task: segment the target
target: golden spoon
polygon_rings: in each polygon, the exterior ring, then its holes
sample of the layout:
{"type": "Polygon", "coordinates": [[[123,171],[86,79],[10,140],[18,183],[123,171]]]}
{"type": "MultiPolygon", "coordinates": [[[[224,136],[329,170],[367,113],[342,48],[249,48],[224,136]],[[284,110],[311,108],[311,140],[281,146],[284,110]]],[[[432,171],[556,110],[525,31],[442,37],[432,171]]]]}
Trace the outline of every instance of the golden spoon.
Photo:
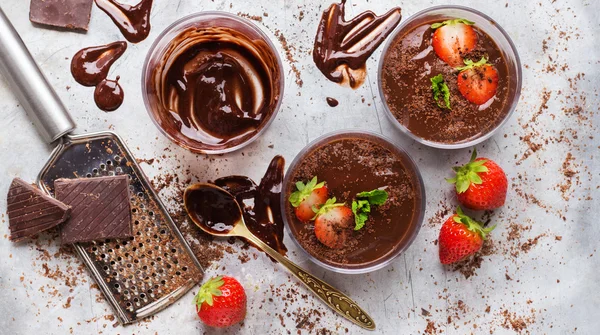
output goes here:
{"type": "Polygon", "coordinates": [[[374,330],[375,326],[374,320],[352,300],[334,287],[315,277],[273,249],[249,231],[244,221],[241,209],[234,196],[225,190],[212,184],[204,183],[199,183],[187,187],[184,194],[184,202],[187,213],[195,224],[201,229],[209,234],[217,236],[236,236],[246,238],[284,266],[311,291],[331,308],[342,316],[365,329],[374,330]]]}

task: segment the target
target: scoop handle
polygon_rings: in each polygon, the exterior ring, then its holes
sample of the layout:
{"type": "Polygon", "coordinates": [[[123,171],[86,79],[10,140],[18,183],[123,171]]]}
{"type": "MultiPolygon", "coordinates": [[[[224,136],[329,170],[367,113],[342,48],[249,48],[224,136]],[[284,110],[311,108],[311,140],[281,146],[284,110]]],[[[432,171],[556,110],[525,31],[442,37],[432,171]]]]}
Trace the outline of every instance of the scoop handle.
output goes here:
{"type": "Polygon", "coordinates": [[[355,324],[367,330],[375,330],[375,322],[358,304],[346,295],[334,287],[320,279],[314,276],[285,257],[280,254],[249,231],[244,224],[237,224],[232,232],[236,235],[244,237],[256,245],[285,267],[311,291],[316,296],[337,313],[355,324]]]}
{"type": "Polygon", "coordinates": [[[0,7],[0,71],[24,108],[40,134],[47,143],[53,142],[74,129],[76,125],[58,96],[42,73],[17,32],[0,7]]]}

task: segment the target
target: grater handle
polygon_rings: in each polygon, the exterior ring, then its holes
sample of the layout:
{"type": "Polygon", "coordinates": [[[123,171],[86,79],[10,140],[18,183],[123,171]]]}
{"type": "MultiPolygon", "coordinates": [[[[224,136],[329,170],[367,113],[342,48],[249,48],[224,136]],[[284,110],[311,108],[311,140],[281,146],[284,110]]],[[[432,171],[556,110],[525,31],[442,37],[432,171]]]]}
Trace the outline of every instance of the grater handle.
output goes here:
{"type": "Polygon", "coordinates": [[[76,125],[56,93],[46,79],[15,29],[0,7],[0,71],[19,100],[40,134],[47,143],[53,142],[74,129],[76,125]]]}

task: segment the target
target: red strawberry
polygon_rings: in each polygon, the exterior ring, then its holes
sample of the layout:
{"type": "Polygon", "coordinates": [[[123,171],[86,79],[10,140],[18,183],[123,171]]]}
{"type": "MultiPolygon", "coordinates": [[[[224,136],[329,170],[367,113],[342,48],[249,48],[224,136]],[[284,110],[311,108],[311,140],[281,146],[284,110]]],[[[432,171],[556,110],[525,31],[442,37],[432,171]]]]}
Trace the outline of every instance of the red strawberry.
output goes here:
{"type": "Polygon", "coordinates": [[[318,183],[316,175],[312,180],[305,184],[301,181],[296,183],[297,190],[290,195],[289,200],[293,207],[295,207],[295,214],[300,221],[307,222],[313,218],[315,214],[312,208],[318,208],[326,202],[328,195],[328,191],[324,182],[318,183]]]}
{"type": "Polygon", "coordinates": [[[505,202],[507,191],[507,178],[501,167],[493,161],[486,158],[476,158],[477,154],[474,148],[470,161],[466,164],[462,166],[452,168],[456,173],[455,178],[446,179],[449,183],[456,184],[456,193],[459,202],[469,209],[480,210],[491,210],[502,206],[505,202]]]}
{"type": "Polygon", "coordinates": [[[338,249],[343,247],[348,239],[351,237],[353,229],[355,225],[354,219],[354,215],[351,209],[347,207],[342,203],[336,203],[336,197],[330,199],[316,212],[314,229],[317,239],[326,246],[333,249],[338,249]]]}
{"type": "Polygon", "coordinates": [[[221,328],[228,327],[240,322],[245,318],[247,298],[243,287],[235,278],[223,276],[218,276],[212,278],[202,285],[195,298],[196,309],[199,317],[208,326],[221,328]]]}
{"type": "Polygon", "coordinates": [[[494,66],[487,63],[487,60],[484,56],[481,60],[475,63],[470,60],[464,60],[465,66],[456,68],[461,71],[458,76],[458,88],[461,94],[469,101],[478,105],[481,105],[485,103],[495,96],[498,85],[498,73],[494,66]]]}
{"type": "Polygon", "coordinates": [[[482,228],[481,224],[473,220],[462,212],[461,208],[458,207],[456,213],[446,220],[441,229],[438,240],[439,248],[439,256],[441,264],[449,264],[457,262],[475,253],[480,250],[487,234],[493,230],[495,226],[488,228],[482,228]]]}
{"type": "Polygon", "coordinates": [[[454,19],[432,24],[431,28],[436,30],[433,34],[432,43],[433,48],[438,57],[448,64],[453,67],[461,66],[463,63],[463,56],[467,54],[475,48],[478,39],[477,34],[471,26],[476,23],[463,19],[454,19]]]}

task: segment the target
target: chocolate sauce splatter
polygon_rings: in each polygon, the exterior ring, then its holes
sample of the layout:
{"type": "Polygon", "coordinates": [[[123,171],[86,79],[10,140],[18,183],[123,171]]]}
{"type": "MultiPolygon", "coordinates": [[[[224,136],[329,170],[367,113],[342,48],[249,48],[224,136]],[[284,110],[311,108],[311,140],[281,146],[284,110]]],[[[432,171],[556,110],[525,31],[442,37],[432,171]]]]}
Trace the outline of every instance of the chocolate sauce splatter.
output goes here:
{"type": "Polygon", "coordinates": [[[127,42],[119,41],[110,44],[85,48],[77,52],[74,56],[71,62],[71,74],[76,81],[82,85],[87,86],[96,86],[107,77],[109,69],[116,60],[124,53],[127,48],[127,42]]]}
{"type": "Polygon", "coordinates": [[[142,41],[149,35],[151,27],[150,22],[150,14],[153,0],[141,0],[137,5],[133,6],[125,4],[122,4],[114,0],[95,0],[96,5],[109,16],[127,40],[132,43],[137,43],[142,41]]]}
{"type": "Polygon", "coordinates": [[[364,12],[349,21],[344,21],[346,0],[338,4],[332,4],[328,9],[324,11],[320,21],[314,43],[313,58],[316,65],[329,80],[356,89],[364,82],[366,75],[366,61],[371,55],[400,22],[401,18],[401,9],[397,7],[392,9],[384,15],[377,16],[371,11],[364,12]]]}
{"type": "Polygon", "coordinates": [[[122,88],[118,82],[120,78],[118,75],[115,80],[105,79],[97,85],[94,94],[94,100],[97,106],[102,110],[108,112],[118,109],[121,105],[124,99],[124,94],[122,88]]]}
{"type": "Polygon", "coordinates": [[[108,71],[114,62],[124,53],[127,48],[127,43],[123,41],[119,41],[110,44],[85,48],[77,52],[74,56],[71,62],[71,73],[75,80],[82,85],[87,86],[96,86],[94,93],[94,100],[99,109],[106,111],[114,111],[122,104],[124,97],[124,92],[118,82],[120,77],[118,75],[116,80],[107,80],[108,71]]]}
{"type": "Polygon", "coordinates": [[[327,97],[326,100],[327,104],[331,107],[335,107],[338,106],[339,103],[337,99],[329,97],[327,97]]]}
{"type": "Polygon", "coordinates": [[[284,256],[287,250],[283,242],[283,223],[280,200],[283,181],[283,174],[285,162],[284,158],[278,155],[273,158],[268,168],[259,185],[249,178],[244,176],[230,176],[217,179],[214,183],[234,195],[242,208],[245,222],[249,230],[267,244],[284,256]]]}

